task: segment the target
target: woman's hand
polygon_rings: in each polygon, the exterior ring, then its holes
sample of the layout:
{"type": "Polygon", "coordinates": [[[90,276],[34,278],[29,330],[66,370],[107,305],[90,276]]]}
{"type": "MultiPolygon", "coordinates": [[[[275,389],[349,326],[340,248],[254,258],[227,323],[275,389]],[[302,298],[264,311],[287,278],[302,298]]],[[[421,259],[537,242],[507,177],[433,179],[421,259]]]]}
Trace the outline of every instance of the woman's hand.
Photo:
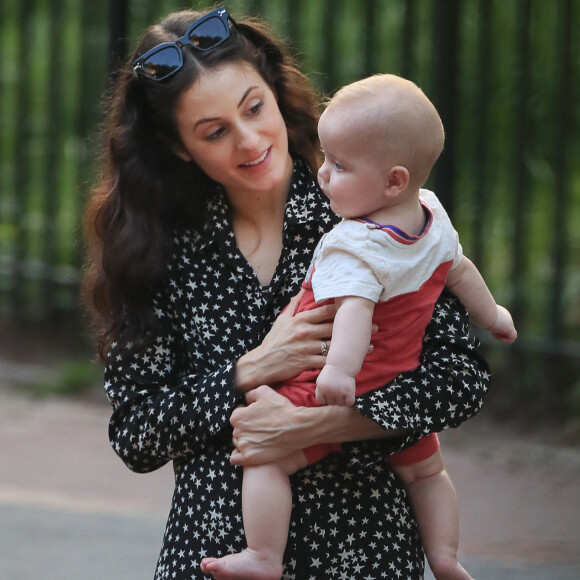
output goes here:
{"type": "Polygon", "coordinates": [[[294,377],[304,370],[322,368],[326,362],[320,346],[330,338],[332,331],[332,324],[336,309],[334,304],[324,305],[309,311],[295,313],[303,291],[292,299],[288,306],[279,316],[266,336],[262,344],[239,359],[236,368],[236,387],[244,393],[262,384],[271,384],[294,377]]]}
{"type": "Polygon", "coordinates": [[[261,386],[247,393],[246,398],[247,406],[238,408],[232,413],[230,421],[234,428],[233,435],[233,440],[236,447],[231,457],[232,464],[239,465],[255,465],[272,462],[281,459],[302,448],[300,438],[291,434],[296,426],[298,409],[286,398],[267,386],[261,386]]]}
{"type": "Polygon", "coordinates": [[[286,398],[267,386],[261,386],[246,395],[247,406],[234,410],[230,420],[234,428],[233,435],[235,449],[231,457],[231,462],[236,465],[256,465],[276,461],[315,444],[400,436],[402,432],[384,430],[373,421],[360,414],[355,408],[342,406],[306,407],[296,407],[286,398]]]}

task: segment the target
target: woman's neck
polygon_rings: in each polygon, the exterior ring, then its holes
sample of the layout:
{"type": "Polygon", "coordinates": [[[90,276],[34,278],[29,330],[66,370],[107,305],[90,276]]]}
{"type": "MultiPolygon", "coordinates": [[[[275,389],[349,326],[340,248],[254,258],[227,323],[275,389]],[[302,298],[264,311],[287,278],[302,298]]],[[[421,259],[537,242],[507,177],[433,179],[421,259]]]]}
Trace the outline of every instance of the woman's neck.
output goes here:
{"type": "Polygon", "coordinates": [[[257,227],[265,226],[272,220],[277,221],[284,216],[288,192],[287,188],[285,192],[269,192],[261,194],[250,194],[243,199],[237,198],[229,198],[231,210],[232,220],[235,223],[241,221],[251,222],[257,227]]]}
{"type": "Polygon", "coordinates": [[[252,268],[262,286],[269,285],[277,266],[282,250],[282,234],[284,218],[284,205],[280,208],[271,208],[267,212],[263,206],[259,204],[257,213],[251,215],[234,213],[232,221],[233,230],[237,245],[241,253],[252,268]]]}
{"type": "Polygon", "coordinates": [[[253,192],[246,195],[228,196],[232,212],[232,226],[238,248],[253,269],[262,286],[268,286],[273,276],[282,251],[282,235],[286,204],[290,187],[291,174],[277,190],[265,192],[253,192]]]}
{"type": "Polygon", "coordinates": [[[260,191],[226,191],[232,213],[232,218],[234,222],[240,220],[252,222],[258,227],[262,224],[266,224],[273,219],[277,221],[283,218],[291,182],[293,171],[293,163],[291,157],[288,155],[288,162],[284,172],[284,176],[272,189],[260,191]]]}

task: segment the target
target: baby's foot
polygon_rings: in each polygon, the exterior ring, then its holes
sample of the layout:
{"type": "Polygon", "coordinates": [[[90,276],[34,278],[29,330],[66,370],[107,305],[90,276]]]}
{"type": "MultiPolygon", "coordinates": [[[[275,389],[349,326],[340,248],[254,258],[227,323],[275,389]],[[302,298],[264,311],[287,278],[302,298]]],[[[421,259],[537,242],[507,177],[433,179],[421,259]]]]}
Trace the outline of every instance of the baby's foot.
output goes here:
{"type": "Polygon", "coordinates": [[[201,563],[201,570],[206,574],[211,574],[217,580],[280,580],[283,570],[282,564],[276,559],[247,548],[240,553],[228,555],[221,558],[204,558],[201,563]]]}

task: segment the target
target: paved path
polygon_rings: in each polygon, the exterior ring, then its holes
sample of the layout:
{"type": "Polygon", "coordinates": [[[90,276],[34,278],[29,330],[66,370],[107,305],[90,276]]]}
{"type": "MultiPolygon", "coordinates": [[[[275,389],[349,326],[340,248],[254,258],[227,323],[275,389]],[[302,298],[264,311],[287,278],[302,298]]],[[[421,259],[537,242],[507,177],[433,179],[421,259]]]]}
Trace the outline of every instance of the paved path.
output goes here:
{"type": "MultiPolygon", "coordinates": [[[[0,580],[144,580],[152,577],[172,490],[172,476],[169,467],[148,475],[135,475],[124,467],[109,447],[106,435],[109,407],[99,396],[84,401],[25,399],[0,386],[0,580]]],[[[461,560],[478,580],[580,580],[580,449],[559,449],[520,438],[510,439],[478,417],[460,429],[441,437],[448,469],[457,487],[461,509],[461,560]]]]}

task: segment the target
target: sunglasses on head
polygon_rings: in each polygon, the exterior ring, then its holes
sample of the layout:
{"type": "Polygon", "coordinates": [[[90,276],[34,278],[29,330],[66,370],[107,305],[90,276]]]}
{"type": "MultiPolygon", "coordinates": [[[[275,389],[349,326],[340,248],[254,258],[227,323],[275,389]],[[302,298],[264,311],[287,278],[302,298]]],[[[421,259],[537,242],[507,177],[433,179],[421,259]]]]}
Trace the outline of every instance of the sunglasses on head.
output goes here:
{"type": "Polygon", "coordinates": [[[228,22],[230,18],[225,9],[218,8],[195,21],[188,27],[184,35],[175,42],[161,44],[151,49],[134,61],[133,66],[133,72],[136,76],[140,75],[154,81],[163,81],[171,77],[183,67],[183,46],[189,46],[199,51],[208,51],[218,46],[230,37],[230,31],[228,22]]]}

